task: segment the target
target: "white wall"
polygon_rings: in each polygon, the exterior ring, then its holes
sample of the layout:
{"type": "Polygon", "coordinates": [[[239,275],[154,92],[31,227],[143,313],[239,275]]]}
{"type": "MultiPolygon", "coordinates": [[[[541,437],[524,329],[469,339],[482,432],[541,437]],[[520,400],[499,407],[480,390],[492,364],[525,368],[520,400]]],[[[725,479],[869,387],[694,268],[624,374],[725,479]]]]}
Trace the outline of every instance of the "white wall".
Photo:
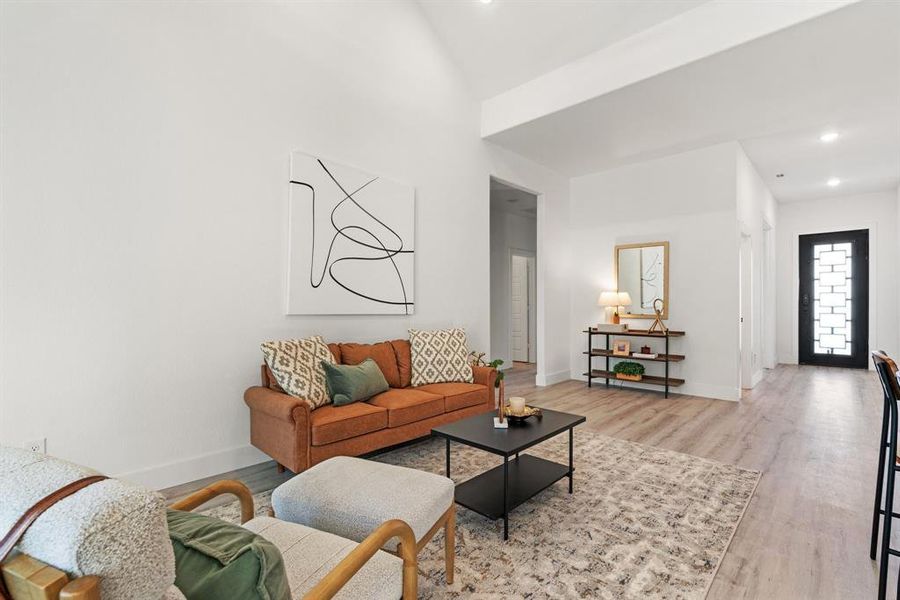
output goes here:
{"type": "Polygon", "coordinates": [[[537,249],[537,222],[535,218],[492,207],[490,212],[491,314],[491,349],[490,358],[504,360],[504,368],[512,367],[511,332],[511,262],[511,250],[522,250],[535,254],[537,249]]]}
{"type": "MultiPolygon", "coordinates": [[[[613,256],[616,244],[666,240],[670,242],[669,328],[687,331],[686,337],[673,342],[672,353],[685,353],[686,361],[673,367],[672,375],[687,379],[678,392],[732,400],[738,399],[738,245],[736,199],[736,144],[729,143],[573,179],[571,187],[571,235],[572,251],[571,324],[569,328],[571,376],[579,379],[586,368],[584,327],[603,320],[603,309],[596,304],[601,291],[615,288],[613,256]]],[[[651,321],[630,320],[632,327],[648,327],[651,321]]],[[[652,365],[647,370],[654,373],[661,366],[652,365]]],[[[635,337],[633,344],[643,341],[635,337]]]]}
{"type": "Polygon", "coordinates": [[[741,234],[749,236],[752,254],[751,310],[745,311],[744,318],[750,321],[747,325],[750,336],[750,381],[741,381],[742,387],[751,388],[761,379],[766,356],[770,357],[769,366],[773,366],[771,360],[775,353],[775,293],[774,289],[775,273],[774,244],[766,244],[765,227],[771,227],[774,231],[776,224],[776,202],[739,143],[736,147],[736,192],[739,227],[741,234]]]}
{"type": "MultiPolygon", "coordinates": [[[[1,143],[0,287],[0,442],[16,444],[46,435],[50,453],[161,487],[265,460],[249,445],[248,414],[240,396],[257,378],[261,340],[320,333],[328,339],[368,341],[404,336],[408,327],[466,326],[472,349],[486,349],[489,339],[489,175],[540,191],[538,229],[553,237],[568,221],[568,187],[565,178],[478,139],[478,107],[414,3],[3,3],[0,14],[0,118],[5,126],[1,143]],[[284,316],[288,155],[301,148],[417,187],[416,315],[412,317],[288,317],[284,316]]],[[[568,348],[557,332],[569,325],[565,243],[539,249],[539,382],[568,368],[568,348]]]]}
{"type": "Polygon", "coordinates": [[[897,283],[898,261],[897,233],[898,229],[898,196],[892,191],[778,204],[777,253],[778,257],[777,314],[777,345],[779,362],[793,364],[798,363],[798,319],[797,314],[799,281],[798,266],[798,235],[860,229],[869,229],[869,350],[882,349],[895,356],[900,350],[897,307],[898,295],[897,283]]]}

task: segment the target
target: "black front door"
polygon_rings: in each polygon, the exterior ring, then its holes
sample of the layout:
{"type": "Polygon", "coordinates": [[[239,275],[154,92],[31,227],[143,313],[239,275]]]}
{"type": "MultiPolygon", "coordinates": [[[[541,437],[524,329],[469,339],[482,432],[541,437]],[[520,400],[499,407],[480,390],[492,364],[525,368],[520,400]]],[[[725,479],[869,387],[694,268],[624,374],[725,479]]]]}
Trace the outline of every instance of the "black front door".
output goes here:
{"type": "Polygon", "coordinates": [[[799,363],[804,364],[858,368],[868,368],[868,229],[820,234],[804,235],[799,236],[799,363]]]}

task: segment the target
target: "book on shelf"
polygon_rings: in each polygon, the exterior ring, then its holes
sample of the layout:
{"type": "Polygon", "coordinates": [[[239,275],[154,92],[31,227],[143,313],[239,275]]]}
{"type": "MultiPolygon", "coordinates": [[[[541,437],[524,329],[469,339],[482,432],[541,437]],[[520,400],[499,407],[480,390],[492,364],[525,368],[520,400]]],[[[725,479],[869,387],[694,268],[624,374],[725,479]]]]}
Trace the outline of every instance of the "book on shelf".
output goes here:
{"type": "Polygon", "coordinates": [[[656,353],[644,353],[634,352],[631,357],[638,358],[653,359],[658,358],[659,355],[656,353]]]}

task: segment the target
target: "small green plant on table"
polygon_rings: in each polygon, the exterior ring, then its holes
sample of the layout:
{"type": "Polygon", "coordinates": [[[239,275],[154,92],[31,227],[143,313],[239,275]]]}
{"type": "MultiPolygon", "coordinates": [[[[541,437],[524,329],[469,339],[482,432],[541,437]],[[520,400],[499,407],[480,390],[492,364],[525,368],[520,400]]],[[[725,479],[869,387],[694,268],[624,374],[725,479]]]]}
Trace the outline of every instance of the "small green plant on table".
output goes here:
{"type": "Polygon", "coordinates": [[[613,371],[618,379],[622,379],[636,381],[640,381],[645,371],[645,367],[639,363],[628,361],[622,361],[613,366],[613,371]]]}

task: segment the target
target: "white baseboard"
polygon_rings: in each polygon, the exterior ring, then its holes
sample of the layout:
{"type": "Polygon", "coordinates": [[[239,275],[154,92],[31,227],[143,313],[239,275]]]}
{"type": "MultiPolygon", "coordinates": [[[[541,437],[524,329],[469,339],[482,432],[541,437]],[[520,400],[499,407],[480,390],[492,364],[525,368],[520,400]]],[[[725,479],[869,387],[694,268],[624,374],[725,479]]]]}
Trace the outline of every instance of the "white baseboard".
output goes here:
{"type": "Polygon", "coordinates": [[[182,460],[169,463],[114,476],[157,490],[162,489],[261,463],[272,459],[251,445],[247,445],[217,452],[209,453],[182,460]]]}
{"type": "Polygon", "coordinates": [[[535,385],[543,387],[566,381],[570,379],[570,373],[567,371],[558,371],[558,372],[547,374],[537,374],[535,380],[535,385]]]}
{"type": "Polygon", "coordinates": [[[756,387],[763,380],[764,376],[764,371],[760,370],[753,374],[751,381],[751,387],[756,387]]]}
{"type": "MultiPolygon", "coordinates": [[[[712,385],[697,383],[689,383],[678,387],[670,388],[670,392],[674,394],[681,394],[713,399],[731,401],[740,401],[740,389],[726,386],[712,385]]],[[[664,390],[661,386],[644,384],[637,382],[625,382],[623,388],[637,388],[660,392],[664,390]]],[[[581,381],[587,382],[587,377],[583,375],[573,372],[571,378],[581,381]]],[[[603,381],[599,382],[595,379],[594,385],[599,386],[604,385],[603,381]]],[[[611,382],[616,380],[611,379],[611,382]]]]}
{"type": "Polygon", "coordinates": [[[738,387],[732,387],[716,385],[711,385],[698,383],[686,384],[675,389],[676,393],[687,394],[700,397],[737,402],[740,401],[741,391],[738,387]]]}

